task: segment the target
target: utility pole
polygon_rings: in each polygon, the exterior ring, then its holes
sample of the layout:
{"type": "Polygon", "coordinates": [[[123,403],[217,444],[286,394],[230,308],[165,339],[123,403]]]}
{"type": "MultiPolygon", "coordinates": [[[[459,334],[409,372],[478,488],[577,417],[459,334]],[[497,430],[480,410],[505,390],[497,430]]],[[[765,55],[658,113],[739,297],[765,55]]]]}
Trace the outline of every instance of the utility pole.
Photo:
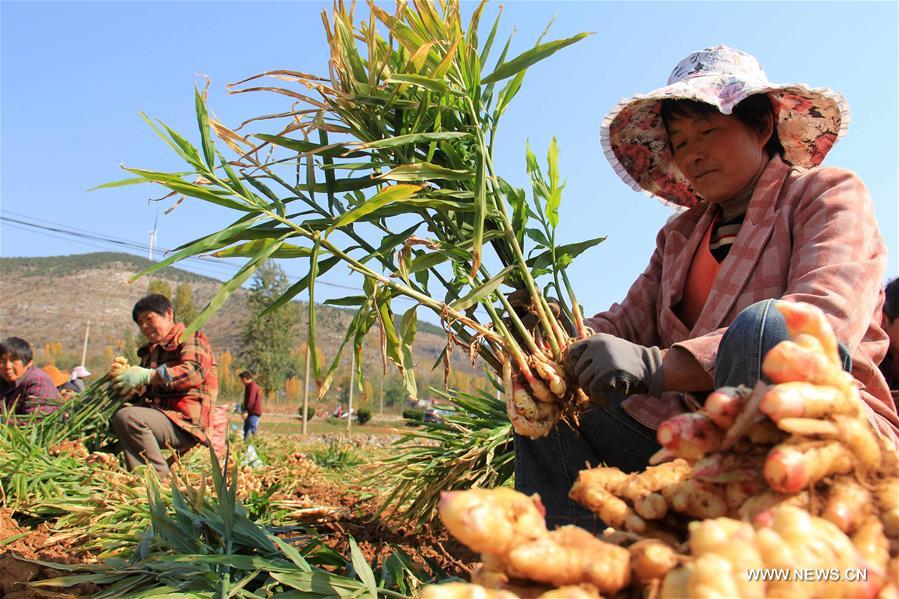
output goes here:
{"type": "Polygon", "coordinates": [[[310,349],[307,342],[306,351],[304,384],[302,420],[302,434],[307,435],[308,398],[308,391],[309,385],[308,385],[310,370],[310,349]]]}
{"type": "Polygon", "coordinates": [[[86,327],[84,338],[83,347],[81,362],[81,366],[85,366],[87,350],[88,346],[89,335],[90,325],[90,321],[88,321],[86,327]]]}
{"type": "Polygon", "coordinates": [[[351,428],[354,385],[355,365],[355,349],[352,353],[351,374],[349,386],[348,400],[347,421],[346,430],[349,435],[351,428]]]}
{"type": "Polygon", "coordinates": [[[156,246],[157,236],[159,209],[157,204],[157,209],[156,216],[154,222],[153,229],[148,232],[149,236],[148,253],[148,259],[153,262],[153,254],[156,246]]]}

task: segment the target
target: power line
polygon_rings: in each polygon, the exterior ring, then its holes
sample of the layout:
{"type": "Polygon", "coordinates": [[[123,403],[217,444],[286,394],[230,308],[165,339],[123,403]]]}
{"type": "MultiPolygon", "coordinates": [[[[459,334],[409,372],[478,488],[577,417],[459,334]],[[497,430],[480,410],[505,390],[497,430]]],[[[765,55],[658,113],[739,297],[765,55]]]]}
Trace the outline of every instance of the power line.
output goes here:
{"type": "MultiPolygon", "coordinates": [[[[23,224],[30,227],[40,228],[34,221],[46,223],[54,228],[64,227],[58,231],[66,235],[81,236],[85,238],[102,239],[110,243],[132,248],[143,252],[149,248],[148,244],[134,242],[129,240],[100,233],[86,229],[55,222],[50,220],[14,212],[3,208],[0,212],[22,219],[27,219],[23,224]]],[[[194,260],[216,268],[224,269],[223,271],[233,272],[239,268],[213,257],[200,255],[186,258],[184,260],[194,260]]],[[[172,250],[165,250],[165,254],[172,250]]]]}
{"type": "MultiPolygon", "coordinates": [[[[139,243],[89,230],[2,209],[0,211],[13,216],[0,215],[0,221],[7,226],[20,230],[53,238],[65,240],[100,249],[108,250],[111,245],[139,251],[143,254],[149,248],[148,244],[139,243]],[[110,244],[106,246],[99,245],[95,242],[110,244]],[[29,221],[37,221],[47,224],[39,224],[29,221]]],[[[193,269],[207,275],[221,274],[226,271],[229,275],[234,273],[241,267],[219,261],[218,259],[206,256],[190,256],[181,261],[192,260],[198,262],[203,266],[191,263],[193,269]],[[204,269],[210,267],[225,269],[219,273],[213,273],[204,269]]],[[[316,284],[357,292],[363,292],[361,288],[331,282],[317,277],[315,280],[316,284]]],[[[415,299],[400,295],[392,299],[410,303],[417,303],[415,299]]],[[[301,277],[285,275],[289,282],[296,283],[301,277]]],[[[475,311],[486,315],[486,312],[479,308],[475,311]]],[[[165,255],[173,250],[165,250],[165,255]]]]}
{"type": "MultiPolygon", "coordinates": [[[[54,238],[72,241],[100,249],[109,249],[109,247],[90,242],[99,242],[128,249],[144,252],[149,248],[147,244],[133,242],[83,229],[79,229],[44,219],[34,219],[48,224],[44,225],[17,218],[0,215],[0,221],[13,228],[54,238]]],[[[181,261],[191,260],[200,262],[204,267],[213,267],[221,269],[229,274],[235,273],[241,267],[220,261],[214,258],[201,256],[190,256],[181,261]]],[[[316,277],[316,284],[321,284],[332,287],[361,292],[360,288],[335,283],[316,277]]],[[[193,268],[207,274],[214,274],[194,264],[190,264],[193,268]]],[[[17,214],[3,209],[3,212],[32,220],[30,216],[17,214]]],[[[293,282],[299,281],[300,277],[287,275],[287,279],[293,282]]],[[[165,250],[164,254],[172,251],[165,250]]]]}
{"type": "MultiPolygon", "coordinates": [[[[5,216],[0,216],[0,220],[15,228],[56,238],[79,242],[85,245],[102,249],[109,249],[110,245],[138,251],[142,253],[148,249],[148,245],[128,241],[113,237],[95,233],[64,229],[65,225],[53,222],[54,226],[43,225],[5,216]],[[98,241],[108,245],[100,247],[94,243],[88,243],[83,240],[98,241]]],[[[223,269],[219,272],[233,272],[233,265],[207,259],[200,261],[206,266],[223,269]]]]}

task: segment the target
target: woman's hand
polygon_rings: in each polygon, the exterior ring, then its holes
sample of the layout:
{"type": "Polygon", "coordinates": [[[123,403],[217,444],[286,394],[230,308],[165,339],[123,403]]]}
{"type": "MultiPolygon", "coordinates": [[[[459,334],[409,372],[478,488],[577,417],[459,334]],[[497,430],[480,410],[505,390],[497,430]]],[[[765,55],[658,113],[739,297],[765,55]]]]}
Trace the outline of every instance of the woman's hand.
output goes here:
{"type": "Polygon", "coordinates": [[[661,350],[657,347],[644,347],[606,333],[599,333],[571,345],[565,354],[563,364],[567,372],[594,401],[599,400],[611,393],[619,393],[627,396],[637,393],[645,393],[657,397],[664,389],[663,359],[661,350]]]}
{"type": "Polygon", "coordinates": [[[154,370],[148,368],[144,368],[140,366],[131,366],[125,370],[120,372],[114,379],[113,386],[117,391],[122,392],[130,390],[140,386],[148,385],[151,381],[154,370]]]}

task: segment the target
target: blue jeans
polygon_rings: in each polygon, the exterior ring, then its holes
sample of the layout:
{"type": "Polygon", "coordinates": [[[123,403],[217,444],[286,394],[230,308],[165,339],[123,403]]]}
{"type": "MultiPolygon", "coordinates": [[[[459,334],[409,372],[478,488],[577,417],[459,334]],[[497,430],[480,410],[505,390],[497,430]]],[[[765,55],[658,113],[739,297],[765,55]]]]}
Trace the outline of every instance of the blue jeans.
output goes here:
{"type": "MultiPolygon", "coordinates": [[[[553,528],[567,524],[574,524],[599,533],[606,526],[593,514],[567,497],[580,469],[602,465],[617,467],[626,472],[640,471],[646,467],[649,459],[660,447],[656,441],[655,431],[637,422],[621,408],[622,396],[613,396],[608,410],[592,407],[582,414],[576,427],[561,422],[545,437],[533,440],[515,434],[515,489],[528,494],[539,493],[547,513],[547,524],[553,528]]],[[[746,385],[751,387],[760,379],[765,380],[761,372],[762,359],[771,348],[790,337],[783,316],[774,307],[774,300],[763,300],[744,309],[727,329],[720,342],[716,358],[714,387],[746,385]]],[[[839,348],[845,371],[851,371],[851,357],[841,344],[839,348]]]]}
{"type": "Polygon", "coordinates": [[[257,433],[260,416],[248,414],[244,422],[243,431],[244,436],[244,440],[257,433]]]}

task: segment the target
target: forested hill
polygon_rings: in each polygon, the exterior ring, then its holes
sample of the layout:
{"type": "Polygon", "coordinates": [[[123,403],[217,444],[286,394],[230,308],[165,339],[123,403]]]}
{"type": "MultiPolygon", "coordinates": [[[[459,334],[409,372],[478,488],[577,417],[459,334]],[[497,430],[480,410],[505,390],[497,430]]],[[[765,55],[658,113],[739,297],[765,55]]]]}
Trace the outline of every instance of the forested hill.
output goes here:
{"type": "MultiPolygon", "coordinates": [[[[140,272],[154,263],[142,257],[125,253],[109,252],[90,253],[62,256],[0,258],[0,277],[13,276],[39,276],[44,275],[52,277],[71,275],[78,272],[99,268],[105,268],[111,264],[115,264],[134,272],[140,272]]],[[[151,278],[163,278],[173,282],[200,283],[220,283],[215,279],[173,267],[167,267],[151,278]]]]}
{"type": "MultiPolygon", "coordinates": [[[[80,358],[86,322],[90,321],[90,355],[99,355],[110,346],[115,351],[128,333],[136,336],[136,328],[131,320],[131,307],[147,290],[153,280],[166,281],[174,291],[180,283],[190,285],[196,305],[201,309],[217,290],[222,281],[176,268],[169,267],[128,285],[128,279],[151,264],[148,259],[124,253],[100,252],[67,256],[23,258],[0,258],[0,336],[16,335],[25,338],[37,349],[54,342],[61,343],[63,356],[80,358]]],[[[203,327],[216,352],[229,351],[236,357],[241,351],[241,331],[249,317],[246,305],[247,290],[239,289],[203,327]]],[[[342,339],[352,315],[349,311],[321,305],[317,314],[318,344],[326,358],[330,359],[342,339]]],[[[416,364],[428,371],[442,351],[445,343],[441,328],[420,321],[415,349],[416,364]]],[[[365,360],[371,368],[381,368],[377,339],[366,345],[365,360]]],[[[294,302],[292,306],[301,314],[297,345],[306,340],[306,303],[294,302]]],[[[454,355],[454,366],[471,373],[472,367],[458,350],[454,355]]]]}

